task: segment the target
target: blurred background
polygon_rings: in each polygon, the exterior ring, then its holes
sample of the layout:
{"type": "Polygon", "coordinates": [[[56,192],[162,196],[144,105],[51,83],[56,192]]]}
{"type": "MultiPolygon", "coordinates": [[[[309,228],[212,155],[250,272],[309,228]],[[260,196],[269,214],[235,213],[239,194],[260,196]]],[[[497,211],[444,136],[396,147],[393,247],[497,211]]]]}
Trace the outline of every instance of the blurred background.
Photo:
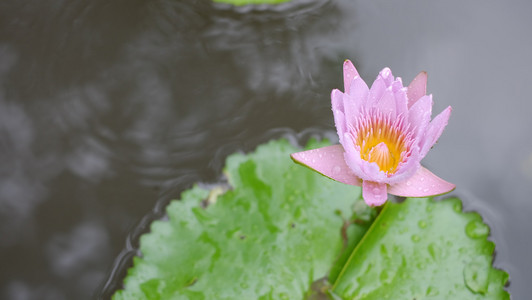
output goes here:
{"type": "Polygon", "coordinates": [[[434,95],[434,116],[450,104],[453,108],[451,119],[438,144],[422,162],[436,174],[458,186],[453,195],[461,197],[466,211],[478,211],[491,228],[490,239],[496,243],[495,266],[510,273],[509,290],[514,299],[525,299],[532,294],[532,237],[530,216],[532,212],[532,103],[529,79],[532,62],[532,1],[426,1],[298,0],[278,6],[233,7],[204,1],[157,0],[153,1],[1,1],[0,5],[0,299],[82,299],[107,298],[120,284],[135,252],[138,235],[146,231],[151,220],[162,216],[166,204],[195,182],[215,182],[220,179],[225,157],[234,151],[249,151],[269,139],[282,137],[333,136],[335,131],[330,105],[330,90],[342,87],[342,61],[350,57],[366,82],[372,82],[382,68],[387,66],[407,84],[422,69],[429,73],[428,92],[434,95]]]}

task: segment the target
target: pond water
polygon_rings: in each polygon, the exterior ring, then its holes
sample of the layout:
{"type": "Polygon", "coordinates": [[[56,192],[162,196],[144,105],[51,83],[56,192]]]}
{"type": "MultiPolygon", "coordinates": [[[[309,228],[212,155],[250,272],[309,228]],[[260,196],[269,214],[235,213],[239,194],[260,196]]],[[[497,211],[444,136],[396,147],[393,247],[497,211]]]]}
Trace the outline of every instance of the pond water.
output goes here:
{"type": "Polygon", "coordinates": [[[514,299],[524,299],[532,293],[532,237],[530,216],[532,212],[532,104],[527,77],[532,66],[531,1],[513,1],[511,6],[499,1],[361,1],[345,0],[313,1],[299,0],[279,6],[234,8],[205,1],[60,1],[24,3],[12,0],[0,3],[0,209],[0,299],[77,299],[106,298],[119,285],[134,251],[139,233],[146,232],[149,221],[162,216],[165,205],[194,183],[219,181],[225,156],[236,151],[249,151],[273,137],[335,136],[329,96],[332,88],[342,88],[342,61],[349,57],[369,82],[387,65],[407,83],[421,70],[429,71],[428,91],[434,95],[435,113],[452,104],[451,121],[439,142],[423,162],[437,174],[458,186],[452,194],[462,197],[465,209],[478,211],[492,229],[490,239],[496,243],[495,266],[510,272],[509,290],[514,299]]]}

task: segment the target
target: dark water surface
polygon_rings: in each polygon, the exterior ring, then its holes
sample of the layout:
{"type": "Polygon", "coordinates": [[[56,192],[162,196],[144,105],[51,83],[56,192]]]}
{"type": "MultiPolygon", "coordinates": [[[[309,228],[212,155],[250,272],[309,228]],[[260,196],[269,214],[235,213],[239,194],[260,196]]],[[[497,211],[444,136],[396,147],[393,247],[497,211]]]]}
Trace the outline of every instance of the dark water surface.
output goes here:
{"type": "Polygon", "coordinates": [[[458,185],[454,194],[463,198],[465,210],[478,210],[492,229],[491,238],[496,244],[495,266],[509,271],[512,299],[527,299],[532,293],[532,237],[530,216],[532,212],[532,103],[529,78],[532,65],[532,2],[514,0],[510,6],[501,1],[355,1],[351,0],[299,1],[269,9],[262,7],[237,9],[204,1],[52,1],[27,3],[13,0],[0,3],[0,299],[88,299],[108,295],[121,281],[139,233],[145,232],[150,220],[161,216],[166,204],[195,182],[214,182],[220,178],[224,157],[235,151],[248,151],[269,139],[304,131],[335,134],[329,98],[331,88],[342,88],[342,60],[351,58],[364,78],[371,82],[385,65],[408,83],[421,69],[429,72],[429,92],[434,94],[436,113],[451,104],[454,111],[445,133],[423,162],[437,174],[458,185]]]}

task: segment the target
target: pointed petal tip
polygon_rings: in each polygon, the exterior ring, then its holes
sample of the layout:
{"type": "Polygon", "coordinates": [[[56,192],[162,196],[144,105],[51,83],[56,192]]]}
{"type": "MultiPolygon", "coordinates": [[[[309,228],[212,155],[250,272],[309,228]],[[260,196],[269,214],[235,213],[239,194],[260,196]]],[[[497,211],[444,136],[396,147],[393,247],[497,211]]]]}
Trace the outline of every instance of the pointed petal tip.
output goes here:
{"type": "Polygon", "coordinates": [[[409,108],[423,96],[426,94],[426,89],[428,73],[424,71],[422,71],[414,78],[408,86],[407,89],[407,95],[409,100],[408,105],[409,108]]]}
{"type": "Polygon", "coordinates": [[[351,61],[348,59],[344,60],[343,69],[344,89],[346,93],[350,93],[350,87],[354,78],[360,75],[359,74],[358,72],[351,61]]]}
{"type": "Polygon", "coordinates": [[[296,153],[292,153],[291,155],[290,153],[290,157],[295,163],[296,161],[295,154],[298,154],[296,153]]]}
{"type": "Polygon", "coordinates": [[[417,81],[419,80],[424,81],[426,82],[428,78],[428,73],[426,71],[422,71],[418,73],[414,78],[411,83],[411,84],[415,82],[413,81],[417,81]]]}
{"type": "Polygon", "coordinates": [[[344,73],[347,72],[351,72],[352,75],[357,76],[358,76],[358,72],[355,67],[353,63],[348,59],[345,59],[343,65],[344,73]]]}
{"type": "Polygon", "coordinates": [[[435,175],[427,169],[421,166],[416,173],[411,177],[409,179],[402,182],[390,185],[387,191],[391,194],[404,197],[421,197],[436,196],[448,193],[454,190],[456,187],[455,185],[442,179],[435,175]]]}
{"type": "Polygon", "coordinates": [[[388,67],[386,67],[382,69],[379,74],[380,75],[384,78],[385,78],[389,77],[392,73],[391,69],[388,67]]]}
{"type": "Polygon", "coordinates": [[[360,180],[357,176],[353,174],[351,170],[346,163],[344,159],[344,148],[340,145],[333,145],[320,148],[291,154],[291,158],[297,163],[309,168],[333,180],[346,184],[359,186],[361,185],[360,180]]]}
{"type": "Polygon", "coordinates": [[[331,98],[334,97],[335,97],[339,96],[343,94],[343,92],[338,89],[333,89],[331,92],[331,98]]]}

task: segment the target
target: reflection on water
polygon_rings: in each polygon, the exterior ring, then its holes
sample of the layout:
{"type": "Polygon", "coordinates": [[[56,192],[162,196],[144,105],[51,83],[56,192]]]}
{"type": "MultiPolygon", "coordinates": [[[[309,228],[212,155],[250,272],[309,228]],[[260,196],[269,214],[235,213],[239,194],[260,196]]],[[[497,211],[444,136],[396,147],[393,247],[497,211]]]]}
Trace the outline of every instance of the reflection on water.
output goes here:
{"type": "Polygon", "coordinates": [[[423,68],[429,72],[429,92],[435,93],[435,112],[450,104],[454,107],[452,119],[442,139],[424,162],[447,180],[457,183],[457,194],[463,196],[466,208],[478,210],[492,227],[492,239],[498,244],[496,265],[509,270],[512,282],[510,292],[517,298],[531,292],[526,284],[532,266],[527,258],[532,246],[526,229],[532,208],[529,201],[532,140],[523,137],[532,122],[528,115],[532,107],[525,91],[526,66],[532,66],[529,55],[532,45],[525,28],[530,28],[530,19],[523,16],[530,3],[520,3],[522,9],[489,2],[480,13],[476,5],[449,2],[435,4],[410,1],[398,5],[382,1],[369,3],[348,0],[298,1],[272,8],[232,8],[226,5],[214,5],[207,1],[108,2],[74,3],[56,0],[53,4],[6,2],[0,5],[0,247],[2,260],[0,295],[8,299],[90,299],[102,287],[111,271],[115,280],[107,282],[107,294],[120,283],[139,235],[147,230],[151,219],[162,217],[165,204],[195,182],[213,182],[219,179],[225,156],[235,151],[248,151],[270,138],[315,127],[321,135],[334,135],[329,96],[331,88],[341,88],[341,62],[351,57],[364,77],[372,79],[383,66],[389,66],[408,81],[423,68]]]}

